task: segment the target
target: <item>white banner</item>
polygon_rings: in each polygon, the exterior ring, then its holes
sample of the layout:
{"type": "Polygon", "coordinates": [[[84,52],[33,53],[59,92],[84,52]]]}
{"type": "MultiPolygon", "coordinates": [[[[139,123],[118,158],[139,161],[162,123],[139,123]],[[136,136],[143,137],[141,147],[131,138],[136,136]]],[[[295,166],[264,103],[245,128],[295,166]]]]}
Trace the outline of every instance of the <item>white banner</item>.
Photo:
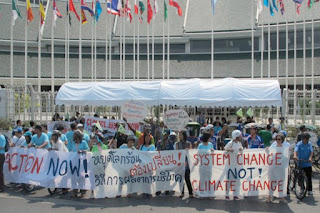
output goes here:
{"type": "Polygon", "coordinates": [[[139,101],[135,101],[131,100],[124,103],[121,107],[121,112],[123,117],[127,119],[128,122],[140,122],[144,120],[147,116],[148,112],[148,109],[144,102],[139,101]]]}
{"type": "Polygon", "coordinates": [[[189,150],[187,155],[191,173],[191,182],[194,193],[202,197],[224,196],[231,195],[235,196],[242,195],[247,196],[270,195],[278,197],[282,197],[286,196],[287,190],[289,155],[288,149],[280,148],[270,148],[268,149],[252,149],[237,153],[231,153],[223,151],[195,150],[189,150]]]}
{"type": "MultiPolygon", "coordinates": [[[[120,120],[112,120],[94,117],[92,116],[85,116],[85,121],[84,130],[85,130],[90,133],[92,133],[92,124],[99,122],[102,129],[105,130],[109,131],[110,133],[114,134],[117,130],[116,124],[120,122],[121,123],[125,123],[124,121],[120,120]]],[[[130,123],[129,121],[129,123],[133,129],[140,131],[141,131],[141,127],[139,123],[130,123]]],[[[130,129],[129,129],[127,124],[125,124],[125,128],[127,132],[133,134],[130,129]]]]}
{"type": "Polygon", "coordinates": [[[174,130],[181,130],[186,129],[186,125],[187,125],[189,121],[189,117],[187,113],[183,110],[169,110],[165,112],[164,117],[164,123],[169,129],[174,130]]]}
{"type": "Polygon", "coordinates": [[[94,153],[93,159],[95,178],[95,183],[96,187],[94,193],[95,198],[114,197],[120,195],[125,195],[138,192],[143,193],[153,194],[158,191],[173,190],[177,192],[181,192],[184,180],[185,170],[185,150],[177,151],[147,152],[125,149],[118,149],[116,150],[111,150],[103,151],[100,153],[94,153]]]}
{"type": "Polygon", "coordinates": [[[83,189],[89,190],[94,188],[94,178],[92,160],[92,153],[80,154],[73,152],[67,153],[69,152],[48,151],[43,149],[27,148],[11,148],[6,155],[5,161],[3,169],[5,180],[8,182],[32,184],[48,188],[60,188],[83,189]]]}

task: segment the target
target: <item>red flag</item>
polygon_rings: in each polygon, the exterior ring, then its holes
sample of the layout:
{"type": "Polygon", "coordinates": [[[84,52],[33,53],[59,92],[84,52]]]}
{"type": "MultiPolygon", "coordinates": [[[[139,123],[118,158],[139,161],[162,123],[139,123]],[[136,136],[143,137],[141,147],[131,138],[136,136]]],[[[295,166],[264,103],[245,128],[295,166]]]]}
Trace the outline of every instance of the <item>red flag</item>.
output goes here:
{"type": "Polygon", "coordinates": [[[135,0],[135,14],[138,15],[138,9],[139,11],[138,6],[136,1],[138,0],[135,0]]]}
{"type": "Polygon", "coordinates": [[[147,21],[149,25],[152,19],[153,15],[153,13],[152,8],[150,2],[150,0],[148,0],[147,2],[148,6],[147,4],[147,11],[148,9],[147,14],[147,18],[148,20],[147,21]]]}
{"type": "Polygon", "coordinates": [[[72,0],[69,0],[69,11],[70,11],[74,12],[78,20],[80,21],[80,18],[75,8],[72,0]]]}
{"type": "Polygon", "coordinates": [[[180,6],[177,1],[178,0],[169,0],[169,5],[170,5],[177,8],[178,12],[178,15],[181,16],[182,16],[182,10],[180,6]]]}

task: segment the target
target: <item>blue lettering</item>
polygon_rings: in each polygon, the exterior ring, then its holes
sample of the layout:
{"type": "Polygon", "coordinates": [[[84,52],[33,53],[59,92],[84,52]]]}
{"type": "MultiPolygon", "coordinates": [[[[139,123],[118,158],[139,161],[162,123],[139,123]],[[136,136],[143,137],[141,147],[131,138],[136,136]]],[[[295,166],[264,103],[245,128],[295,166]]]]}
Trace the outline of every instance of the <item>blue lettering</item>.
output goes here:
{"type": "Polygon", "coordinates": [[[49,168],[47,174],[47,176],[50,172],[51,171],[51,167],[54,167],[52,168],[53,176],[57,176],[56,175],[58,169],[59,163],[59,158],[57,158],[57,163],[55,168],[55,165],[54,160],[52,157],[50,160],[49,168]]]}
{"type": "Polygon", "coordinates": [[[67,172],[67,160],[63,160],[65,161],[62,161],[61,166],[60,164],[59,174],[60,176],[64,176],[67,172]],[[65,165],[64,173],[61,173],[61,170],[63,166],[64,163],[65,165]]]}
{"type": "Polygon", "coordinates": [[[77,174],[78,178],[79,177],[80,165],[80,158],[78,161],[78,167],[76,164],[73,168],[72,161],[70,161],[70,166],[72,176],[76,170],[77,174]]]}

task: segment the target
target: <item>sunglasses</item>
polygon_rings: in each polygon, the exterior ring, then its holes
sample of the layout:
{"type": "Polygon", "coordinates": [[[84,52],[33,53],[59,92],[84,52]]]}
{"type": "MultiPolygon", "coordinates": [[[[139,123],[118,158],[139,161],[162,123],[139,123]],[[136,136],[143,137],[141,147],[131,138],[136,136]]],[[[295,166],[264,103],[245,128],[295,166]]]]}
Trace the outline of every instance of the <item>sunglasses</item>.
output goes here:
{"type": "Polygon", "coordinates": [[[279,138],[275,140],[279,141],[283,141],[279,138]]]}

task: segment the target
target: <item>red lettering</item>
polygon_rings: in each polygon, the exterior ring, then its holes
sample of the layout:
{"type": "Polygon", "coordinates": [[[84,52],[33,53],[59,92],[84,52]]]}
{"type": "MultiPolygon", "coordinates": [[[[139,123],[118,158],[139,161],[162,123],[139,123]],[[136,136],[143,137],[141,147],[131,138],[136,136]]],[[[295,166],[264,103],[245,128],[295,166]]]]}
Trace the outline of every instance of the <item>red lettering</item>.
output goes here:
{"type": "MultiPolygon", "coordinates": [[[[11,157],[11,163],[12,163],[13,157],[18,155],[18,153],[13,153],[11,157]]],[[[10,169],[14,170],[12,171],[17,170],[18,166],[17,164],[15,167],[12,167],[12,165],[11,166],[12,168],[10,169]]]]}
{"type": "Polygon", "coordinates": [[[255,163],[255,165],[259,165],[255,154],[253,154],[251,160],[250,164],[248,165],[253,165],[251,164],[255,163]]]}
{"type": "Polygon", "coordinates": [[[29,156],[27,155],[20,155],[21,160],[19,172],[20,173],[24,162],[24,158],[27,158],[29,156]]]}
{"type": "Polygon", "coordinates": [[[43,160],[43,159],[42,157],[41,161],[39,165],[39,161],[38,157],[37,157],[34,163],[34,164],[31,172],[32,174],[37,166],[36,173],[39,174],[39,170],[40,171],[43,160]]]}
{"type": "Polygon", "coordinates": [[[33,156],[29,156],[26,162],[24,171],[25,171],[26,174],[31,168],[34,162],[34,157],[33,156]],[[28,167],[30,158],[31,160],[32,158],[32,164],[31,162],[29,169],[28,167]]]}
{"type": "Polygon", "coordinates": [[[249,181],[243,181],[242,185],[242,189],[245,191],[248,191],[248,188],[245,188],[245,184],[249,181]]]}
{"type": "Polygon", "coordinates": [[[208,158],[208,154],[205,154],[204,156],[207,161],[208,162],[203,165],[209,165],[210,161],[208,158]]]}
{"type": "Polygon", "coordinates": [[[276,190],[277,186],[277,181],[271,181],[271,190],[274,191],[276,190]]]}
{"type": "Polygon", "coordinates": [[[220,166],[222,165],[220,161],[221,161],[221,154],[217,154],[217,165],[220,166]]]}
{"type": "Polygon", "coordinates": [[[273,155],[274,154],[271,154],[267,156],[267,163],[268,165],[272,165],[273,163],[273,159],[272,161],[273,155]]]}
{"type": "Polygon", "coordinates": [[[198,158],[198,154],[196,154],[192,157],[197,161],[193,164],[195,165],[198,165],[199,162],[198,158]]]}
{"type": "Polygon", "coordinates": [[[280,163],[282,153],[276,153],[275,162],[276,160],[275,165],[281,165],[281,161],[280,163]]]}
{"type": "Polygon", "coordinates": [[[236,181],[230,181],[230,191],[235,191],[236,181]]]}
{"type": "Polygon", "coordinates": [[[257,191],[260,187],[261,190],[263,190],[262,184],[260,180],[259,180],[257,184],[256,189],[257,191]]]}
{"type": "Polygon", "coordinates": [[[238,154],[237,157],[237,161],[238,165],[243,165],[239,160],[240,157],[242,157],[242,154],[238,154]]]}
{"type": "Polygon", "coordinates": [[[11,170],[11,160],[10,155],[8,152],[6,155],[6,159],[4,163],[7,163],[8,165],[8,169],[10,173],[11,170]]]}
{"type": "Polygon", "coordinates": [[[194,184],[198,183],[197,182],[195,179],[193,182],[192,180],[192,187],[194,191],[198,191],[198,190],[195,186],[194,184]]]}
{"type": "Polygon", "coordinates": [[[283,192],[283,180],[279,180],[278,183],[278,192],[283,192]]]}

